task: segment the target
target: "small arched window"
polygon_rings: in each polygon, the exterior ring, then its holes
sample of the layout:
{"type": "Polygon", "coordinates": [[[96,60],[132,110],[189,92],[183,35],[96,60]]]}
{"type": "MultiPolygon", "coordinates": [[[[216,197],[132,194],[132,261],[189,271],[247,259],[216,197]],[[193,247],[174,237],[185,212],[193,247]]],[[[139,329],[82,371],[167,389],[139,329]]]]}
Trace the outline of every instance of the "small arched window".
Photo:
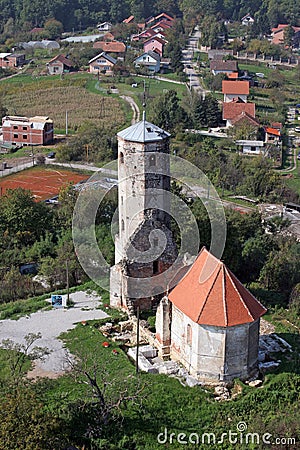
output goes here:
{"type": "Polygon", "coordinates": [[[122,218],[121,223],[121,230],[124,231],[125,227],[124,221],[122,218]]]}
{"type": "Polygon", "coordinates": [[[120,163],[123,164],[124,162],[124,155],[121,151],[120,153],[119,158],[120,159],[120,163]]]}

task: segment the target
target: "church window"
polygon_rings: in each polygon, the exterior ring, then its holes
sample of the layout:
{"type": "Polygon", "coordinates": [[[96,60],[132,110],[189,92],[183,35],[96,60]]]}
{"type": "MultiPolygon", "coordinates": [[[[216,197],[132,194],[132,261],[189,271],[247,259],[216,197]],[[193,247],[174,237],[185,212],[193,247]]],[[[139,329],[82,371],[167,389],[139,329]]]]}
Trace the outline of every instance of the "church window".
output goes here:
{"type": "Polygon", "coordinates": [[[124,155],[121,151],[120,153],[120,163],[123,164],[124,162],[124,155]]]}
{"type": "Polygon", "coordinates": [[[158,265],[158,261],[156,260],[157,261],[153,261],[153,274],[157,274],[158,272],[159,267],[158,265]]]}
{"type": "Polygon", "coordinates": [[[124,221],[122,218],[121,223],[121,230],[124,231],[125,227],[124,221]]]}

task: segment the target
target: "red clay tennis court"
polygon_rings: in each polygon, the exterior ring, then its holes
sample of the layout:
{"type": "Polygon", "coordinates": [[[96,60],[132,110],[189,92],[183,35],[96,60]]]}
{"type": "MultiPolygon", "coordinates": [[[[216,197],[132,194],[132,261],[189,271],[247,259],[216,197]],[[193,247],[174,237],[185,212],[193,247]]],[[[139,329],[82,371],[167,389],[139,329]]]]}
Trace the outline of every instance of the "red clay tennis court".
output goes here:
{"type": "Polygon", "coordinates": [[[81,174],[65,169],[56,168],[34,167],[35,168],[25,170],[2,178],[0,180],[0,190],[3,196],[7,189],[14,189],[20,187],[31,191],[38,202],[52,197],[58,194],[61,187],[65,186],[71,183],[75,184],[89,178],[89,176],[81,174]]]}

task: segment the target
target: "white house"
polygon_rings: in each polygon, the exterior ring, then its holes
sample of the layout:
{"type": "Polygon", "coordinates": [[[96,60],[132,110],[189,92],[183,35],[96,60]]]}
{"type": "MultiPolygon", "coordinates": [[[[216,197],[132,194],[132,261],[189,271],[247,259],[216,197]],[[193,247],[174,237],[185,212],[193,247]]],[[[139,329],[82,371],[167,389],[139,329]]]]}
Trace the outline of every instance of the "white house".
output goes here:
{"type": "Polygon", "coordinates": [[[101,23],[97,25],[97,29],[100,31],[106,32],[110,31],[111,27],[112,29],[112,24],[109,22],[103,22],[105,23],[101,23]]]}
{"type": "Polygon", "coordinates": [[[248,26],[249,25],[253,24],[254,22],[254,21],[253,17],[249,14],[248,14],[244,16],[241,20],[242,25],[248,26]]]}
{"type": "Polygon", "coordinates": [[[138,57],[134,60],[135,67],[144,67],[148,69],[149,71],[154,72],[159,72],[160,68],[160,57],[157,53],[152,51],[149,51],[144,53],[138,57]]]}

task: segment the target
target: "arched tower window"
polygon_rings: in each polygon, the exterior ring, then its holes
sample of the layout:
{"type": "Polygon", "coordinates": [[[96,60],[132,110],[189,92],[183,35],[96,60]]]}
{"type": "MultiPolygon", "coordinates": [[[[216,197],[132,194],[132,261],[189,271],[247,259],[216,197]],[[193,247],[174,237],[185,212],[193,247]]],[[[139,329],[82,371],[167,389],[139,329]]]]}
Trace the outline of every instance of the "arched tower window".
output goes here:
{"type": "Polygon", "coordinates": [[[154,260],[156,261],[153,261],[153,274],[157,274],[159,270],[159,264],[158,260],[154,260]]]}
{"type": "Polygon", "coordinates": [[[124,231],[125,227],[124,221],[122,218],[121,223],[121,231],[124,231]]]}
{"type": "Polygon", "coordinates": [[[149,164],[151,166],[155,166],[156,164],[156,156],[154,155],[150,155],[149,164]]]}
{"type": "Polygon", "coordinates": [[[124,162],[124,155],[121,151],[119,157],[119,159],[121,164],[125,163],[124,162]]]}
{"type": "Polygon", "coordinates": [[[192,328],[190,324],[187,325],[186,338],[187,344],[190,345],[192,344],[192,328]]]}

